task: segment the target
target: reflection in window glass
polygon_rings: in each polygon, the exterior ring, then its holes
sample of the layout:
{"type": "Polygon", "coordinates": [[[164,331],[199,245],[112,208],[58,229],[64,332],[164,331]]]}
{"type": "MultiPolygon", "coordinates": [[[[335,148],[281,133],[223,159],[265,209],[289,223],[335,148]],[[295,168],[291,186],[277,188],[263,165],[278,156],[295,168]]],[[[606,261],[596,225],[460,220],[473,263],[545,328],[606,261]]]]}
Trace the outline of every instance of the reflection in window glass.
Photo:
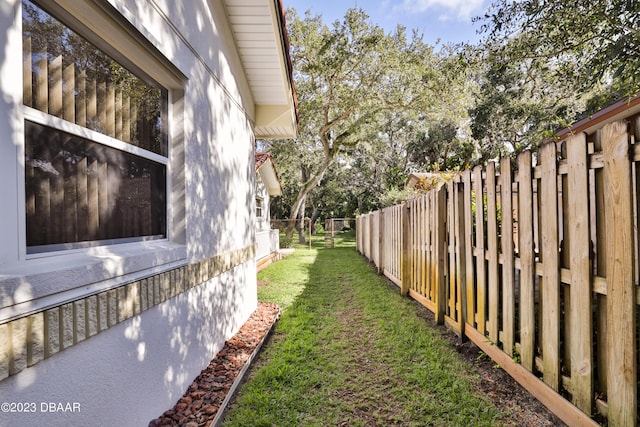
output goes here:
{"type": "Polygon", "coordinates": [[[120,239],[161,238],[166,237],[166,169],[164,165],[57,130],[27,121],[26,126],[25,180],[26,198],[27,242],[28,252],[56,249],[46,245],[59,245],[63,248],[82,247],[82,242],[107,242],[120,239]]]}
{"type": "Polygon", "coordinates": [[[30,1],[23,0],[23,72],[24,76],[23,95],[25,105],[128,143],[165,156],[167,152],[166,120],[167,92],[140,79],[97,48],[30,1]]]}
{"type": "Polygon", "coordinates": [[[256,216],[258,219],[263,218],[263,207],[264,203],[263,198],[258,197],[257,199],[256,197],[256,216]]]}

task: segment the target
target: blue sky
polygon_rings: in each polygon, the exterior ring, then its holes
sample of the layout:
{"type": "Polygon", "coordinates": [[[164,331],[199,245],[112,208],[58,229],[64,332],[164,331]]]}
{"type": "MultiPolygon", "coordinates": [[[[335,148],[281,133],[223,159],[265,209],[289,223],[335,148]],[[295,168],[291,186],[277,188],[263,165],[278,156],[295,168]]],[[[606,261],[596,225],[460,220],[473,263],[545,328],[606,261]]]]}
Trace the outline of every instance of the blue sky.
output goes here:
{"type": "Polygon", "coordinates": [[[321,14],[326,24],[332,23],[337,19],[341,19],[348,8],[357,6],[365,10],[370,17],[371,21],[381,26],[388,32],[394,31],[398,24],[404,25],[409,33],[411,29],[417,29],[424,34],[424,41],[434,45],[439,37],[443,43],[476,42],[479,38],[475,31],[481,27],[479,23],[472,23],[470,19],[484,13],[492,0],[283,0],[284,6],[295,8],[299,15],[303,16],[305,11],[309,9],[315,14],[321,14]]]}

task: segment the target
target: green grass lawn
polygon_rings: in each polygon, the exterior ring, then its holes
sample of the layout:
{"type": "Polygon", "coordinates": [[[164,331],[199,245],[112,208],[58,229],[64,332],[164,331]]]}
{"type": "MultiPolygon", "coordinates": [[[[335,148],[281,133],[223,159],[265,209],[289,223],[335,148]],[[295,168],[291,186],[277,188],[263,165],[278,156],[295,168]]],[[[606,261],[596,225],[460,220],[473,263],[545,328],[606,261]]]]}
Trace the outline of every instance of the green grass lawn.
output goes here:
{"type": "Polygon", "coordinates": [[[225,418],[225,426],[362,426],[366,425],[439,426],[494,426],[505,416],[477,391],[474,369],[460,358],[449,342],[430,326],[424,309],[411,300],[400,296],[398,289],[379,276],[355,250],[351,233],[345,233],[337,249],[298,249],[291,255],[260,273],[259,300],[279,303],[284,311],[272,336],[263,349],[225,418]]]}

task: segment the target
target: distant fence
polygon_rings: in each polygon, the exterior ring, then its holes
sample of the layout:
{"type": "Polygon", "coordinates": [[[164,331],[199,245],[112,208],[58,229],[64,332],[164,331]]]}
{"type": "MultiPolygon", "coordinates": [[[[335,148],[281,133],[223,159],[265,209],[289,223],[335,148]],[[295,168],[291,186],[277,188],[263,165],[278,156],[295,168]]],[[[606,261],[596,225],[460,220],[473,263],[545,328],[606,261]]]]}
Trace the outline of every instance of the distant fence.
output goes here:
{"type": "Polygon", "coordinates": [[[634,116],[630,123],[618,120],[590,134],[582,133],[559,142],[546,144],[537,153],[523,152],[513,165],[509,158],[461,173],[441,188],[403,204],[357,217],[357,249],[406,293],[434,312],[437,321],[448,325],[461,336],[469,338],[568,425],[594,425],[591,415],[607,419],[610,426],[637,426],[638,271],[640,182],[640,144],[636,145],[640,121],[634,116]]]}
{"type": "Polygon", "coordinates": [[[325,244],[325,248],[335,248],[335,237],[336,233],[350,229],[355,225],[355,218],[330,218],[325,220],[324,224],[325,244]]]}

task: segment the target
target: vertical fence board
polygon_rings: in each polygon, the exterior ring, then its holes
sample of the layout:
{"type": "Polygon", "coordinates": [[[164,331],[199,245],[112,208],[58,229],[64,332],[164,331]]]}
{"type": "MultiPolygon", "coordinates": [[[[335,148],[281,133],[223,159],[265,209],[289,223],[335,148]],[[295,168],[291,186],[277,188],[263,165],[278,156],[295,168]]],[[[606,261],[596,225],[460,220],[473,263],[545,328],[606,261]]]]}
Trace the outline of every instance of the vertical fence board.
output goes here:
{"type": "Polygon", "coordinates": [[[461,335],[464,335],[466,319],[466,309],[467,303],[466,299],[467,265],[465,257],[467,253],[466,245],[465,218],[466,218],[465,211],[464,185],[456,181],[455,188],[455,205],[456,209],[455,222],[455,232],[457,245],[455,249],[456,254],[457,270],[456,293],[457,291],[456,306],[458,314],[457,320],[459,324],[461,335]]]}
{"type": "Polygon", "coordinates": [[[464,197],[465,247],[466,276],[465,281],[466,305],[465,322],[475,328],[475,292],[474,279],[473,256],[473,239],[472,196],[471,175],[471,171],[467,169],[464,173],[463,179],[464,187],[464,197]]]}
{"type": "Polygon", "coordinates": [[[414,260],[415,268],[415,276],[413,284],[413,289],[420,294],[421,269],[422,271],[421,254],[422,250],[421,246],[421,242],[423,230],[421,206],[420,197],[415,199],[414,207],[415,223],[415,227],[414,231],[415,235],[415,245],[414,252],[415,256],[414,260]]]}
{"type": "Polygon", "coordinates": [[[512,195],[512,183],[511,162],[508,156],[502,159],[500,165],[501,199],[501,242],[503,259],[502,278],[502,335],[503,349],[509,356],[513,356],[514,342],[515,303],[514,286],[514,237],[513,218],[512,195]]]}
{"type": "Polygon", "coordinates": [[[434,232],[433,213],[433,206],[432,202],[433,198],[433,192],[431,192],[425,196],[425,206],[426,204],[425,219],[427,224],[426,260],[426,281],[425,296],[429,299],[433,301],[435,298],[433,294],[433,288],[435,280],[434,276],[435,272],[433,268],[433,253],[434,255],[433,246],[434,242],[432,237],[434,232]]]}
{"type": "Polygon", "coordinates": [[[375,261],[374,246],[376,240],[378,240],[374,238],[374,227],[375,213],[369,213],[368,222],[369,220],[368,227],[368,233],[369,238],[368,242],[369,248],[368,247],[369,258],[375,265],[375,261]]]}
{"type": "Polygon", "coordinates": [[[532,165],[532,157],[530,152],[523,152],[518,157],[518,195],[519,199],[518,214],[518,226],[520,270],[519,283],[519,315],[520,355],[522,365],[529,371],[533,371],[535,351],[535,297],[534,274],[535,268],[534,247],[533,212],[532,165]]]}
{"type": "Polygon", "coordinates": [[[422,266],[422,275],[420,279],[420,295],[426,296],[427,284],[427,274],[429,270],[429,266],[427,263],[427,253],[428,249],[427,245],[427,241],[429,230],[429,224],[427,221],[427,198],[424,194],[420,199],[420,209],[422,213],[421,221],[422,225],[422,238],[420,258],[420,263],[422,266]]]}
{"type": "Polygon", "coordinates": [[[449,316],[456,321],[456,284],[457,278],[455,248],[456,244],[455,221],[455,206],[454,199],[455,195],[454,190],[454,184],[453,180],[447,181],[447,187],[449,195],[446,201],[448,221],[447,222],[448,230],[446,234],[448,238],[447,253],[448,251],[448,294],[447,299],[449,316]]]}
{"type": "Polygon", "coordinates": [[[484,199],[482,173],[482,168],[478,165],[473,171],[475,198],[476,230],[476,272],[477,270],[476,281],[477,310],[476,315],[477,328],[480,333],[484,335],[486,331],[486,273],[485,250],[485,240],[484,231],[485,227],[484,216],[484,199]]]}
{"type": "Polygon", "coordinates": [[[607,278],[607,316],[609,332],[607,346],[609,355],[608,364],[608,419],[611,426],[627,426],[636,424],[637,405],[636,398],[637,374],[635,333],[636,317],[636,306],[634,272],[633,214],[631,188],[631,168],[629,160],[629,144],[626,122],[617,122],[603,126],[602,140],[605,168],[605,208],[609,215],[606,224],[607,233],[606,250],[607,278]]]}
{"type": "Polygon", "coordinates": [[[378,235],[379,243],[379,259],[378,274],[384,274],[384,270],[386,266],[386,260],[385,256],[386,252],[386,245],[387,247],[385,236],[386,232],[385,215],[386,215],[385,210],[380,210],[379,221],[379,237],[378,235]]]}
{"type": "MultiPolygon", "coordinates": [[[[593,213],[594,221],[595,225],[592,233],[592,237],[595,241],[594,247],[595,251],[594,261],[596,265],[596,275],[603,278],[607,276],[606,248],[607,232],[607,214],[605,206],[605,175],[603,169],[595,169],[593,172],[593,202],[595,206],[593,213]]],[[[597,363],[598,392],[606,395],[608,387],[608,361],[609,353],[607,349],[608,332],[607,309],[607,297],[604,295],[596,295],[597,305],[596,304],[597,315],[597,363]]],[[[602,151],[602,133],[599,129],[595,134],[594,143],[594,151],[602,151]]]]}
{"type": "Polygon", "coordinates": [[[486,169],[487,207],[487,229],[488,271],[488,294],[489,338],[492,342],[497,343],[499,339],[498,333],[499,329],[498,316],[499,263],[498,254],[497,208],[496,191],[496,174],[494,162],[489,162],[486,169]]]}
{"type": "Polygon", "coordinates": [[[570,242],[570,260],[571,282],[570,292],[571,304],[569,316],[571,327],[570,334],[567,338],[570,346],[571,366],[572,402],[585,413],[591,414],[593,390],[592,339],[592,299],[589,224],[589,197],[587,159],[587,147],[585,135],[581,134],[571,138],[567,142],[568,174],[568,214],[566,219],[569,228],[570,242]]]}
{"type": "Polygon", "coordinates": [[[401,279],[401,294],[406,296],[410,288],[411,276],[411,235],[410,218],[411,220],[410,204],[407,203],[402,205],[402,249],[401,264],[402,268],[401,279]]]}
{"type": "MultiPolygon", "coordinates": [[[[572,236],[569,230],[569,192],[568,173],[559,175],[560,194],[559,195],[559,218],[560,244],[560,260],[559,269],[570,269],[570,262],[572,242],[572,236]]],[[[563,374],[572,372],[572,359],[570,356],[570,339],[572,327],[571,316],[572,306],[573,302],[571,298],[571,285],[561,280],[561,284],[560,289],[561,295],[561,327],[563,328],[561,341],[562,345],[560,360],[561,365],[560,369],[563,374]]],[[[561,149],[562,157],[561,161],[568,167],[567,152],[568,139],[559,144],[561,149]]]]}
{"type": "Polygon", "coordinates": [[[424,195],[419,199],[420,221],[420,253],[418,262],[420,263],[420,278],[418,286],[418,292],[423,296],[425,296],[426,279],[427,264],[426,266],[426,238],[428,225],[426,215],[426,198],[424,195]]]}
{"type": "Polygon", "coordinates": [[[556,147],[555,143],[548,143],[542,147],[540,151],[542,166],[541,193],[541,248],[543,268],[542,291],[542,315],[541,336],[544,372],[543,376],[545,383],[558,392],[560,379],[559,360],[560,302],[559,298],[560,286],[558,249],[559,251],[558,232],[558,203],[557,168],[556,147]]]}
{"type": "Polygon", "coordinates": [[[445,278],[446,260],[447,245],[446,238],[447,204],[447,194],[446,187],[444,186],[433,192],[435,197],[435,204],[434,208],[435,218],[434,231],[435,229],[434,243],[436,259],[433,267],[436,271],[436,278],[434,295],[436,304],[436,310],[435,317],[438,324],[442,324],[444,322],[446,290],[445,278]]]}

